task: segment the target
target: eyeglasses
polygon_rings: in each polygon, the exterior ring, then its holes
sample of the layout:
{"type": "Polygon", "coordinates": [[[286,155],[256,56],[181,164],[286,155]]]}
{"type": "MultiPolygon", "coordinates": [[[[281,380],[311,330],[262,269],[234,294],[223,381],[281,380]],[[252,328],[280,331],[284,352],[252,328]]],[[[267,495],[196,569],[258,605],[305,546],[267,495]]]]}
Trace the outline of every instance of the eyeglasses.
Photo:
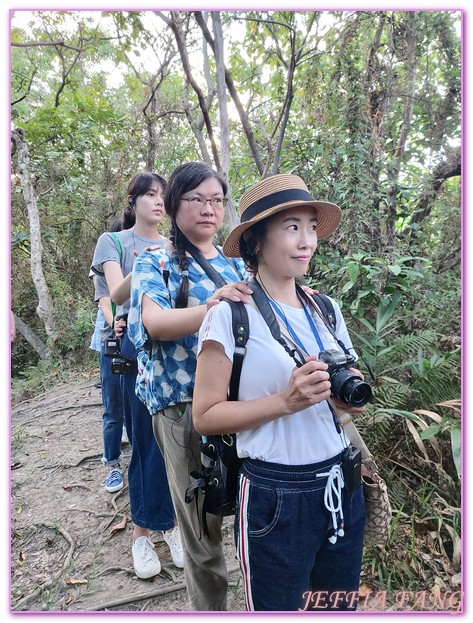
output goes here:
{"type": "Polygon", "coordinates": [[[223,209],[227,204],[227,198],[223,197],[217,197],[209,199],[204,198],[200,197],[194,197],[186,198],[182,197],[181,199],[187,201],[190,206],[196,208],[201,209],[206,206],[207,201],[213,209],[223,209]]]}

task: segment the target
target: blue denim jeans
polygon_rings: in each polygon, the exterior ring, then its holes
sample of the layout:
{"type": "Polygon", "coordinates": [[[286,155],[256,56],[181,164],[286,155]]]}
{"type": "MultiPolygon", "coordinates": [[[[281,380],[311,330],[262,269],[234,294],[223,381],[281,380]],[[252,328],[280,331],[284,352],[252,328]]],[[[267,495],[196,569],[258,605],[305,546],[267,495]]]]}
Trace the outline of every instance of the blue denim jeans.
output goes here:
{"type": "Polygon", "coordinates": [[[99,354],[99,361],[101,384],[101,389],[103,408],[102,421],[103,443],[104,448],[102,461],[104,465],[113,465],[120,462],[122,458],[121,449],[122,430],[124,421],[123,394],[120,385],[120,380],[118,375],[112,374],[111,367],[111,358],[103,355],[103,347],[99,354]]]}
{"type": "Polygon", "coordinates": [[[237,512],[235,519],[235,539],[243,577],[248,610],[279,611],[315,610],[319,611],[340,610],[355,610],[357,605],[362,555],[365,516],[363,490],[359,485],[351,495],[342,488],[342,508],[344,516],[344,536],[339,536],[333,544],[328,537],[333,536],[332,515],[326,508],[324,497],[327,476],[321,478],[317,474],[328,472],[333,465],[340,461],[340,456],[333,459],[312,465],[289,466],[248,459],[241,469],[237,512]]]}
{"type": "Polygon", "coordinates": [[[168,530],[174,526],[174,510],[169,489],[164,460],[154,437],[152,425],[152,418],[146,406],[140,401],[135,392],[135,386],[137,374],[136,350],[130,341],[125,330],[121,340],[121,352],[124,356],[134,359],[135,363],[125,374],[119,375],[123,394],[124,404],[125,424],[129,441],[132,447],[131,459],[128,470],[128,480],[131,516],[133,523],[142,528],[146,528],[150,530],[168,530]]]}

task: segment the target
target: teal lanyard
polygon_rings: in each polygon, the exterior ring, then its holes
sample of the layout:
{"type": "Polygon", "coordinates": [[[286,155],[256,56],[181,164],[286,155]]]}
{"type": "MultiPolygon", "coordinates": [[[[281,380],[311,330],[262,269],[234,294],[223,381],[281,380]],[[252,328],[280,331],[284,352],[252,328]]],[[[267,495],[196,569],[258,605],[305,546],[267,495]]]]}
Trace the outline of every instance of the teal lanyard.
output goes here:
{"type": "MultiPolygon", "coordinates": [[[[283,311],[277,302],[268,297],[269,302],[275,311],[284,323],[290,335],[299,348],[309,355],[309,351],[303,344],[299,337],[293,329],[283,311]]],[[[320,350],[321,351],[325,350],[321,339],[313,319],[306,306],[298,294],[298,297],[302,304],[305,314],[312,332],[316,340],[320,350]]]]}
{"type": "MultiPolygon", "coordinates": [[[[279,304],[268,296],[268,300],[275,311],[284,323],[287,329],[287,330],[298,347],[308,355],[310,354],[303,344],[299,337],[291,326],[279,304]]],[[[298,293],[298,297],[301,302],[310,327],[319,347],[321,351],[325,350],[324,346],[312,317],[306,306],[298,293]]],[[[341,434],[342,430],[337,417],[330,403],[327,400],[327,404],[332,415],[333,422],[338,433],[341,434]]]]}

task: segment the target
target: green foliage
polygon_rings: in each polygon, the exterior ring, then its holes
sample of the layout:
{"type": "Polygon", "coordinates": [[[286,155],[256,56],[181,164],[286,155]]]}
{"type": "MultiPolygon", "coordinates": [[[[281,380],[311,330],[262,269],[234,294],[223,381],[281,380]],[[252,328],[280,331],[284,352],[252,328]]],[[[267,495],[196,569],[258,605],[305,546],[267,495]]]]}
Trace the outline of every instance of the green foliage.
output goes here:
{"type": "Polygon", "coordinates": [[[21,401],[34,397],[53,386],[59,377],[61,370],[60,366],[58,362],[46,361],[39,360],[38,362],[28,366],[24,366],[22,371],[18,373],[17,377],[12,378],[11,395],[11,401],[13,405],[21,401]]]}
{"type": "MultiPolygon", "coordinates": [[[[95,325],[96,307],[90,301],[79,301],[78,304],[74,301],[69,314],[67,323],[64,323],[64,331],[58,338],[55,346],[62,355],[75,351],[79,351],[83,348],[84,344],[88,344],[95,325]]],[[[70,299],[68,303],[73,303],[70,299]]]]}

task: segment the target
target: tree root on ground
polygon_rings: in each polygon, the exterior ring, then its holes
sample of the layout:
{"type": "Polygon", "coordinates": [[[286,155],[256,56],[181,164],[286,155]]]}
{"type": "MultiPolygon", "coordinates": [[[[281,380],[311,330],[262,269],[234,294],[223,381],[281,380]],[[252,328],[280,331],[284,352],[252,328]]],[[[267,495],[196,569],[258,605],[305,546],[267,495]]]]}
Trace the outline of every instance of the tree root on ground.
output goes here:
{"type": "Polygon", "coordinates": [[[186,587],[185,583],[181,581],[181,583],[166,587],[163,587],[146,593],[135,595],[130,595],[127,597],[95,605],[94,607],[89,608],[85,611],[98,611],[105,610],[119,606],[147,599],[152,599],[158,596],[167,594],[185,589],[186,587]]]}
{"type": "Polygon", "coordinates": [[[134,575],[134,570],[132,569],[127,568],[119,566],[112,566],[104,569],[98,573],[94,575],[94,579],[96,579],[102,576],[106,575],[110,573],[118,572],[122,571],[128,574],[134,575]]]}
{"type": "Polygon", "coordinates": [[[39,596],[46,590],[52,587],[61,577],[64,572],[70,565],[75,548],[74,541],[68,532],[60,526],[49,525],[45,524],[38,524],[39,526],[43,526],[48,529],[59,532],[63,536],[70,546],[64,562],[61,568],[57,573],[53,575],[52,579],[38,586],[34,592],[20,600],[12,609],[16,611],[21,610],[25,606],[32,602],[35,598],[39,596]]]}
{"type": "MultiPolygon", "coordinates": [[[[41,399],[49,394],[54,390],[50,389],[43,393],[35,396],[29,399],[23,400],[18,405],[12,409],[12,414],[16,415],[28,411],[28,408],[31,403],[37,404],[43,400],[41,399]]],[[[76,386],[73,390],[66,393],[62,393],[48,402],[42,402],[43,407],[47,407],[59,401],[63,402],[66,397],[74,394],[81,390],[93,387],[94,381],[90,380],[82,385],[76,386]]],[[[46,413],[47,409],[43,412],[46,413]]]]}
{"type": "MultiPolygon", "coordinates": [[[[98,611],[105,610],[119,606],[132,603],[139,601],[152,599],[155,597],[186,589],[185,581],[178,583],[174,583],[173,585],[156,589],[147,593],[135,595],[131,595],[125,598],[123,598],[96,605],[92,608],[88,608],[87,611],[98,611]]],[[[228,585],[230,589],[238,585],[238,581],[229,581],[228,585]]],[[[167,574],[169,571],[167,568],[166,570],[167,574]]],[[[229,573],[232,571],[230,568],[229,573]]]]}
{"type": "Polygon", "coordinates": [[[91,509],[83,508],[85,509],[77,508],[69,508],[68,511],[73,512],[82,512],[90,514],[96,517],[103,518],[111,518],[111,522],[116,517],[117,513],[98,513],[95,511],[91,509]]]}
{"type": "Polygon", "coordinates": [[[81,483],[70,483],[72,484],[62,485],[65,490],[67,491],[69,489],[76,488],[80,488],[85,489],[90,492],[91,490],[88,486],[81,483]]]}

